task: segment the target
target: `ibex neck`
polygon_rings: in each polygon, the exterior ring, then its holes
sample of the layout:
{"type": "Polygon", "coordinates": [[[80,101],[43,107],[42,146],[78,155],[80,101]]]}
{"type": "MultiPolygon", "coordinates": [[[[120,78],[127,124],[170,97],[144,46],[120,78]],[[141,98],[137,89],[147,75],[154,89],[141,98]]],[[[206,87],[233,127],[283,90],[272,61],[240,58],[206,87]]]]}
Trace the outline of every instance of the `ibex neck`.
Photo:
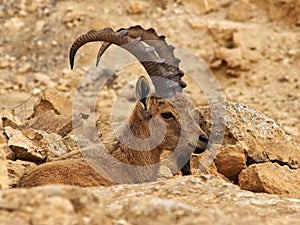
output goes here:
{"type": "Polygon", "coordinates": [[[151,143],[147,140],[150,136],[150,131],[149,124],[150,118],[145,118],[142,114],[141,107],[138,103],[134,110],[133,115],[129,120],[128,124],[120,130],[120,134],[123,136],[116,139],[112,147],[111,155],[116,159],[121,162],[129,166],[132,166],[130,172],[128,172],[128,176],[130,176],[134,183],[138,183],[156,180],[159,168],[160,157],[163,150],[159,146],[151,147],[151,143]],[[138,144],[136,143],[138,139],[138,144]]]}
{"type": "Polygon", "coordinates": [[[151,165],[159,163],[161,154],[163,150],[159,145],[155,146],[152,141],[148,137],[148,132],[150,128],[138,125],[144,122],[140,122],[138,121],[130,127],[130,123],[121,130],[122,136],[116,139],[113,145],[111,153],[114,157],[123,162],[131,165],[138,166],[144,166],[151,165]],[[138,129],[133,131],[132,127],[138,129]]]}
{"type": "Polygon", "coordinates": [[[130,118],[128,122],[129,123],[129,127],[133,135],[137,138],[142,139],[149,138],[150,136],[150,131],[149,126],[150,116],[145,112],[143,108],[140,104],[136,104],[131,117],[130,118]]]}

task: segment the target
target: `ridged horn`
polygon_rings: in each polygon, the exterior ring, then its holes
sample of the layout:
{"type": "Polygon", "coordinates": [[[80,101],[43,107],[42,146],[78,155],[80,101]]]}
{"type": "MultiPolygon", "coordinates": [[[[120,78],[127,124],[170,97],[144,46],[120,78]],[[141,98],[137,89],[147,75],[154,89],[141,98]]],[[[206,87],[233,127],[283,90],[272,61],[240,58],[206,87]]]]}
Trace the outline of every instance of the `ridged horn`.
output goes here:
{"type": "Polygon", "coordinates": [[[161,97],[169,97],[175,94],[175,92],[181,92],[186,85],[181,79],[184,73],[178,67],[180,60],[174,56],[174,47],[165,43],[165,36],[158,36],[153,28],[146,30],[138,25],[126,29],[122,28],[115,32],[110,28],[106,28],[98,31],[92,30],[82,35],[74,41],[70,49],[69,57],[71,69],[73,69],[75,55],[79,48],[85,44],[91,42],[102,41],[104,42],[99,51],[97,57],[97,65],[105,50],[112,44],[118,45],[133,54],[143,66],[152,80],[156,90],[156,94],[161,97]],[[142,42],[146,43],[149,47],[145,46],[142,42]]]}

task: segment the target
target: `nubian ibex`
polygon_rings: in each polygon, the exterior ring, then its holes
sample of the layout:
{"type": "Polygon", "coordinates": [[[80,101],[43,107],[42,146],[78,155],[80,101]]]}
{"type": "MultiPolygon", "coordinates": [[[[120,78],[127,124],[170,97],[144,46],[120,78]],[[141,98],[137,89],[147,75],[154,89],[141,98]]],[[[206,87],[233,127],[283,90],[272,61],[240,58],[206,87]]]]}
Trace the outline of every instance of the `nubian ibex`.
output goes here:
{"type": "Polygon", "coordinates": [[[150,80],[143,76],[138,79],[135,90],[137,102],[128,120],[108,146],[108,152],[118,163],[99,162],[107,167],[108,173],[115,173],[121,179],[117,181],[97,172],[83,159],[57,161],[44,164],[25,174],[19,182],[19,187],[27,187],[50,184],[64,184],[84,186],[90,186],[111,185],[122,182],[127,183],[138,183],[156,180],[159,168],[160,156],[164,150],[176,151],[174,159],[180,167],[185,166],[182,170],[183,174],[189,174],[189,160],[192,152],[201,153],[207,148],[208,138],[198,125],[198,121],[194,117],[197,113],[191,101],[181,90],[187,86],[181,79],[184,73],[179,67],[180,60],[174,56],[174,47],[166,43],[165,36],[159,36],[153,28],[146,30],[138,25],[127,29],[122,28],[115,32],[110,28],[99,30],[92,30],[81,36],[72,44],[70,51],[70,64],[73,69],[75,55],[78,49],[86,43],[100,41],[104,42],[98,53],[97,64],[105,50],[112,44],[122,47],[134,55],[143,66],[149,75],[150,80]]]}

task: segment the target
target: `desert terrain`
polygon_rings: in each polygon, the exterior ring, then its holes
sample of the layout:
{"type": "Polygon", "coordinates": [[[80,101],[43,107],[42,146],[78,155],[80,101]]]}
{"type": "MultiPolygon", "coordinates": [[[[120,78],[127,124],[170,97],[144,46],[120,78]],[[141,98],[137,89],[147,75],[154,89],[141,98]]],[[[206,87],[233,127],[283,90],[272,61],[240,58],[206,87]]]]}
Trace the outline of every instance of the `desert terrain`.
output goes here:
{"type": "MultiPolygon", "coordinates": [[[[130,0],[126,1],[106,0],[99,1],[93,0],[82,1],[74,0],[1,0],[0,5],[0,105],[1,109],[0,162],[1,167],[0,192],[0,224],[188,224],[280,224],[300,223],[300,138],[300,2],[296,0],[273,0],[269,1],[247,0],[130,0]],[[211,166],[205,171],[199,169],[201,156],[192,156],[192,176],[183,177],[180,173],[172,174],[163,171],[160,181],[150,183],[85,189],[77,187],[53,186],[24,189],[16,188],[18,180],[26,170],[60,157],[58,150],[54,146],[64,145],[63,154],[72,152],[73,141],[71,127],[68,135],[62,135],[66,126],[60,128],[60,122],[49,134],[41,133],[43,123],[50,128],[45,121],[36,120],[47,107],[41,103],[41,99],[49,101],[64,125],[68,125],[74,103],[81,103],[87,108],[94,107],[100,136],[107,134],[108,117],[115,113],[121,118],[126,117],[134,101],[134,80],[147,73],[138,63],[119,64],[120,60],[125,62],[130,55],[112,45],[103,56],[99,68],[95,68],[96,56],[101,43],[90,43],[78,51],[75,61],[75,68],[71,70],[69,64],[69,50],[74,39],[92,29],[131,27],[138,24],[147,29],[154,28],[159,35],[165,35],[167,42],[175,46],[180,56],[180,49],[201,60],[212,72],[212,78],[218,83],[218,89],[226,99],[226,129],[223,147],[211,166]],[[106,70],[114,72],[107,85],[100,89],[99,74],[106,70]],[[31,140],[37,152],[32,153],[23,137],[31,140]],[[78,90],[86,97],[80,101],[75,96],[78,90]],[[22,131],[22,138],[14,139],[17,131],[22,131]],[[27,124],[32,131],[22,129],[27,124]]],[[[207,94],[193,81],[192,76],[204,76],[191,68],[182,79],[188,83],[186,91],[203,114],[201,127],[207,131],[205,121],[210,121],[207,94]]],[[[182,64],[192,68],[198,61],[182,55],[182,64]]],[[[50,118],[49,123],[55,121],[50,118]]]]}

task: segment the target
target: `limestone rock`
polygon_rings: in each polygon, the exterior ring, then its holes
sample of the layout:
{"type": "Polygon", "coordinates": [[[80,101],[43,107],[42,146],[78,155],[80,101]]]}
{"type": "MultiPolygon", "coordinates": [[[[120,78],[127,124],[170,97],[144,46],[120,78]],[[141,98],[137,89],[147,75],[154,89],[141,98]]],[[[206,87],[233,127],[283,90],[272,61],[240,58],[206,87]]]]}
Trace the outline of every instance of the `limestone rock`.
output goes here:
{"type": "Polygon", "coordinates": [[[49,110],[54,110],[56,114],[70,116],[72,115],[72,103],[68,100],[57,93],[54,89],[50,88],[46,88],[43,92],[38,102],[35,104],[34,109],[34,114],[30,117],[35,117],[44,113],[49,110]]]}
{"type": "Polygon", "coordinates": [[[187,0],[183,2],[186,4],[185,7],[190,10],[189,8],[192,7],[196,9],[200,13],[208,13],[212,12],[217,11],[220,9],[220,1],[214,0],[196,1],[191,0],[187,0]]]}
{"type": "Polygon", "coordinates": [[[2,133],[2,129],[0,126],[0,190],[3,189],[7,189],[8,187],[8,175],[7,170],[6,155],[5,151],[6,147],[6,140],[2,133]]]}
{"type": "Polygon", "coordinates": [[[241,71],[245,71],[249,70],[249,61],[244,59],[243,56],[243,52],[242,48],[237,48],[229,49],[222,47],[215,50],[215,55],[217,59],[227,64],[228,68],[226,71],[227,74],[234,77],[240,77],[241,73],[241,71]]]}
{"type": "Polygon", "coordinates": [[[22,130],[14,129],[11,127],[7,126],[4,130],[5,134],[8,138],[8,145],[13,151],[18,159],[22,159],[39,163],[43,162],[45,160],[47,152],[47,145],[43,140],[42,141],[43,137],[40,133],[31,129],[26,129],[22,130]]]}
{"type": "Polygon", "coordinates": [[[24,125],[25,127],[29,127],[36,130],[42,130],[48,133],[55,133],[64,136],[71,132],[73,130],[72,125],[72,120],[71,116],[59,115],[53,110],[48,110],[43,113],[34,117],[31,119],[25,122],[24,125]]]}
{"type": "Polygon", "coordinates": [[[16,187],[18,183],[20,178],[21,178],[25,171],[32,169],[37,166],[35,163],[26,161],[18,160],[14,161],[10,160],[7,160],[7,166],[9,181],[9,187],[11,188],[16,187]]]}
{"type": "Polygon", "coordinates": [[[246,158],[245,154],[241,151],[243,149],[236,146],[229,146],[227,147],[221,147],[220,152],[216,157],[215,162],[217,169],[218,167],[218,172],[219,172],[231,180],[235,182],[237,182],[238,178],[238,176],[242,170],[246,168],[246,158]]]}
{"type": "Polygon", "coordinates": [[[140,14],[145,12],[149,6],[147,3],[148,2],[138,1],[130,1],[129,4],[129,8],[128,6],[127,12],[130,14],[140,14]]]}
{"type": "Polygon", "coordinates": [[[6,191],[0,191],[0,224],[10,224],[14,223],[25,224],[90,224],[176,224],[182,225],[203,223],[208,224],[247,224],[251,225],[262,224],[298,224],[300,220],[300,200],[240,190],[237,186],[209,176],[192,177],[192,176],[136,185],[118,185],[109,187],[89,188],[82,188],[67,186],[47,186],[28,189],[14,189],[6,191]]]}
{"type": "Polygon", "coordinates": [[[41,224],[47,224],[51,225],[60,224],[70,225],[81,224],[89,224],[94,225],[107,224],[112,219],[104,217],[104,207],[98,195],[87,190],[79,189],[71,187],[44,187],[39,189],[25,190],[13,190],[9,192],[1,192],[0,203],[1,212],[0,214],[0,224],[8,224],[17,223],[26,225],[32,224],[36,225],[41,224]]]}
{"type": "Polygon", "coordinates": [[[1,111],[0,115],[1,119],[0,122],[0,127],[10,126],[15,128],[16,127],[21,125],[22,123],[18,117],[14,116],[13,112],[7,111],[8,110],[4,110],[2,111],[1,111]]]}
{"type": "MultiPolygon", "coordinates": [[[[270,168],[266,174],[270,173],[270,180],[265,176],[260,177],[261,181],[272,187],[277,186],[284,186],[287,182],[281,179],[281,173],[286,172],[285,176],[289,176],[291,181],[289,188],[293,188],[297,191],[297,180],[299,180],[298,174],[300,170],[300,146],[296,139],[288,133],[273,120],[251,108],[241,104],[227,101],[225,102],[226,108],[226,113],[223,117],[225,126],[224,141],[214,161],[219,172],[234,182],[242,184],[246,188],[245,184],[248,182],[250,183],[257,164],[266,163],[278,163],[280,173],[273,172],[270,168]],[[245,170],[244,177],[239,174],[245,170]],[[242,183],[238,181],[242,177],[243,179],[242,183]],[[252,175],[246,176],[250,171],[252,175]]],[[[212,124],[210,110],[208,107],[200,107],[200,124],[202,128],[207,134],[211,133],[209,128],[212,124]]],[[[256,191],[264,191],[270,193],[274,193],[273,189],[263,188],[256,191]]],[[[281,191],[275,192],[278,194],[286,194],[285,189],[276,189],[281,191]]],[[[298,196],[296,192],[291,192],[290,196],[298,196]]],[[[204,154],[210,154],[208,149],[204,154]]]]}
{"type": "Polygon", "coordinates": [[[300,5],[299,1],[295,0],[272,0],[269,2],[260,1],[256,0],[251,1],[254,3],[258,6],[266,10],[268,14],[269,19],[274,21],[284,21],[289,22],[291,21],[295,23],[299,18],[300,5]]]}
{"type": "Polygon", "coordinates": [[[265,192],[273,194],[279,194],[283,195],[296,197],[300,198],[300,170],[298,169],[295,170],[291,169],[287,166],[281,166],[276,163],[266,162],[268,163],[256,164],[250,166],[246,169],[241,172],[239,176],[239,184],[243,189],[250,190],[256,192],[265,192]]]}
{"type": "Polygon", "coordinates": [[[252,15],[252,8],[250,3],[249,5],[249,1],[245,0],[238,0],[240,1],[235,1],[234,4],[232,4],[227,13],[227,18],[234,21],[243,22],[248,20],[251,19],[252,15]]]}
{"type": "Polygon", "coordinates": [[[60,156],[70,152],[78,150],[76,143],[71,137],[62,138],[61,136],[55,133],[49,134],[45,132],[40,130],[36,130],[29,128],[18,129],[14,129],[10,127],[5,127],[4,131],[8,139],[8,147],[15,153],[15,158],[35,162],[39,164],[46,161],[52,161],[60,156]]]}

